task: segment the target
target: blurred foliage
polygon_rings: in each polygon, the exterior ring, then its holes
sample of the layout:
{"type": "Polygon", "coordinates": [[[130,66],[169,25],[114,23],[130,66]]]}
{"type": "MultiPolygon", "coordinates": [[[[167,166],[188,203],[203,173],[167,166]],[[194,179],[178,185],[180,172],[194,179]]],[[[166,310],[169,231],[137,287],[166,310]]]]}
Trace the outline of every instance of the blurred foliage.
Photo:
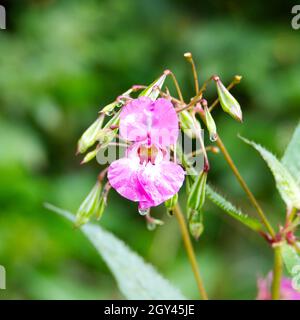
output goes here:
{"type": "MultiPolygon", "coordinates": [[[[47,201],[74,211],[93,185],[98,169],[97,164],[80,168],[80,159],[75,157],[76,142],[82,132],[94,119],[99,109],[113,100],[133,84],[149,84],[167,67],[175,72],[184,90],[185,97],[193,95],[192,79],[189,67],[182,57],[183,52],[192,51],[198,64],[202,81],[212,74],[218,74],[226,84],[237,73],[244,77],[242,83],[232,91],[240,102],[244,112],[244,123],[239,125],[219,111],[214,112],[219,131],[247,181],[274,222],[283,217],[284,207],[276,191],[272,177],[262,160],[236,137],[237,133],[259,142],[280,156],[299,118],[300,89],[300,50],[299,33],[290,27],[290,9],[288,3],[270,5],[256,0],[247,5],[234,1],[203,3],[192,1],[155,1],[114,0],[110,1],[76,0],[12,1],[0,1],[6,8],[8,17],[7,30],[0,30],[0,176],[0,263],[7,268],[7,290],[0,292],[0,298],[33,299],[83,299],[122,298],[110,273],[86,239],[58,217],[43,208],[43,202],[47,201]]],[[[271,267],[271,253],[261,239],[221,214],[214,214],[218,209],[207,204],[205,212],[205,231],[199,242],[195,243],[210,296],[217,298],[254,298],[256,294],[256,276],[267,272],[271,267]]],[[[136,206],[111,192],[107,209],[101,224],[124,240],[147,260],[151,262],[189,297],[197,299],[197,290],[190,267],[181,243],[179,231],[175,220],[163,215],[166,225],[153,232],[147,231],[144,221],[137,213],[136,206]]],[[[223,190],[250,215],[255,213],[220,155],[211,155],[212,170],[208,180],[223,190]]],[[[208,90],[210,102],[215,98],[215,90],[212,85],[208,90]]],[[[155,215],[161,216],[164,210],[163,206],[154,210],[155,215]]]]}

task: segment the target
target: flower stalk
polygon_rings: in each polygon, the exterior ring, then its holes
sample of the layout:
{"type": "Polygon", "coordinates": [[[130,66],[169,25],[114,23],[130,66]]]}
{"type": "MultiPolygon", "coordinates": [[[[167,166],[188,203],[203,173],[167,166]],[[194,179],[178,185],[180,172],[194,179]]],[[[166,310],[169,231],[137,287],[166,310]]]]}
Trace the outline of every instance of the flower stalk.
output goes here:
{"type": "Polygon", "coordinates": [[[203,300],[208,300],[208,296],[205,289],[202,278],[201,277],[198,264],[197,263],[196,257],[191,240],[189,234],[185,219],[178,202],[174,208],[174,214],[176,217],[181,231],[184,244],[190,263],[195,277],[200,296],[201,296],[203,300]]]}

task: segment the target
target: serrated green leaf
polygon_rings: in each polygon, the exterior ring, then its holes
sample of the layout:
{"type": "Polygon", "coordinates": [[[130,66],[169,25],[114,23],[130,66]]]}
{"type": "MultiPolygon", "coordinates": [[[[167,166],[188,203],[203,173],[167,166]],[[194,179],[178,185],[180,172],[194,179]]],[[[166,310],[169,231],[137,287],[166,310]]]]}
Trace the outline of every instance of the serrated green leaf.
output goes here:
{"type": "MultiPolygon", "coordinates": [[[[90,241],[107,264],[116,279],[119,289],[127,299],[136,299],[143,300],[147,299],[152,300],[165,300],[167,299],[182,300],[186,299],[179,290],[174,287],[155,270],[153,266],[147,263],[139,256],[128,247],[125,243],[109,232],[99,226],[91,224],[86,224],[80,228],[82,231],[90,241]]],[[[74,222],[75,218],[73,214],[65,210],[56,207],[50,204],[45,204],[45,207],[50,210],[55,212],[73,222],[74,222]]]]}
{"type": "Polygon", "coordinates": [[[277,188],[282,198],[286,204],[288,208],[294,207],[300,209],[300,189],[291,174],[281,162],[270,152],[258,144],[241,137],[242,140],[253,147],[257,150],[268,165],[275,179],[277,188]]]}
{"type": "Polygon", "coordinates": [[[209,199],[228,214],[235,219],[239,221],[248,227],[255,231],[259,231],[263,230],[263,228],[261,224],[257,219],[250,217],[247,215],[243,213],[232,204],[228,201],[225,198],[215,191],[208,185],[206,187],[206,194],[209,199]]]}
{"type": "Polygon", "coordinates": [[[300,187],[300,123],[299,123],[295,130],[292,138],[287,148],[281,161],[284,166],[286,167],[296,180],[296,182],[300,187]]]}
{"type": "Polygon", "coordinates": [[[289,272],[291,276],[295,276],[295,273],[298,273],[300,270],[299,271],[300,265],[300,257],[292,246],[286,243],[283,243],[281,246],[281,251],[284,262],[288,272],[289,272]]]}

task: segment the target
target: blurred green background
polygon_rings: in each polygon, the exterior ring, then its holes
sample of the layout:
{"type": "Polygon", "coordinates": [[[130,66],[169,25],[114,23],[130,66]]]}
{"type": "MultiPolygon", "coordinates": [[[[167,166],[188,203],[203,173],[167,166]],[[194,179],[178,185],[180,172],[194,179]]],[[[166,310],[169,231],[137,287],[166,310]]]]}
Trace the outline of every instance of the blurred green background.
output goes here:
{"type": "MultiPolygon", "coordinates": [[[[150,84],[166,67],[175,72],[184,90],[185,98],[193,95],[192,77],[189,66],[182,57],[184,52],[191,51],[197,63],[202,81],[216,73],[227,84],[235,74],[242,74],[243,82],[232,91],[240,102],[244,112],[244,124],[238,124],[221,112],[215,112],[218,129],[242,173],[274,224],[284,217],[285,209],[275,189],[272,176],[259,156],[237,138],[237,133],[260,142],[280,156],[299,120],[300,88],[300,31],[293,30],[290,25],[292,4],[283,1],[270,4],[256,0],[246,4],[236,1],[216,1],[212,3],[199,1],[143,0],[80,1],[75,0],[15,1],[1,1],[7,12],[7,29],[0,31],[0,262],[7,269],[7,290],[0,290],[0,299],[101,299],[122,298],[108,269],[89,242],[61,218],[43,208],[43,203],[47,201],[74,212],[93,185],[99,169],[96,162],[87,166],[79,166],[80,157],[75,157],[76,143],[83,130],[94,120],[99,109],[113,100],[133,84],[150,84]]],[[[272,267],[272,255],[266,244],[257,236],[228,218],[213,205],[207,204],[205,212],[205,232],[198,242],[194,242],[209,295],[214,298],[253,299],[256,295],[256,277],[267,273],[272,267]]],[[[110,193],[108,209],[100,223],[126,242],[147,260],[152,263],[190,298],[198,298],[197,291],[175,219],[167,217],[162,206],[153,210],[154,215],[164,217],[165,225],[152,233],[146,229],[144,219],[137,214],[136,205],[120,198],[114,191],[110,193]]],[[[221,155],[210,155],[212,167],[209,180],[249,214],[255,214],[221,155]]],[[[208,101],[213,101],[215,93],[213,85],[209,91],[208,101]]]]}

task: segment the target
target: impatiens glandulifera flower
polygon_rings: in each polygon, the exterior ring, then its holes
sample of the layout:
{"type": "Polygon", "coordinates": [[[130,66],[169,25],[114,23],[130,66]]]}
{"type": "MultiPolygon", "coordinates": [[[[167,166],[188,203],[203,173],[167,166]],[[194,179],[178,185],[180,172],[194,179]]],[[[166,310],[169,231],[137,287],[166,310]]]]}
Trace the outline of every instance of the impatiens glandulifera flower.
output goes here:
{"type": "MultiPolygon", "coordinates": [[[[297,291],[293,288],[291,279],[283,277],[281,280],[280,293],[280,299],[283,300],[300,300],[300,292],[297,291]]],[[[258,279],[258,284],[257,282],[258,290],[257,300],[271,300],[272,298],[271,292],[272,278],[272,273],[269,273],[267,277],[258,279]]]]}
{"type": "Polygon", "coordinates": [[[150,207],[159,205],[169,199],[178,192],[183,183],[185,174],[181,166],[169,160],[169,153],[167,147],[176,143],[178,136],[178,120],[176,112],[171,102],[162,98],[154,101],[148,97],[141,97],[127,103],[122,109],[120,116],[119,128],[120,136],[124,139],[133,143],[126,149],[126,157],[120,159],[115,161],[109,166],[107,176],[111,185],[119,194],[128,199],[139,203],[139,212],[142,214],[147,214],[150,207]]]}
{"type": "Polygon", "coordinates": [[[225,86],[224,86],[219,77],[215,76],[214,75],[213,80],[216,82],[217,90],[221,106],[224,111],[230,115],[235,119],[240,122],[242,122],[242,113],[241,108],[238,102],[232,95],[225,86]]]}

